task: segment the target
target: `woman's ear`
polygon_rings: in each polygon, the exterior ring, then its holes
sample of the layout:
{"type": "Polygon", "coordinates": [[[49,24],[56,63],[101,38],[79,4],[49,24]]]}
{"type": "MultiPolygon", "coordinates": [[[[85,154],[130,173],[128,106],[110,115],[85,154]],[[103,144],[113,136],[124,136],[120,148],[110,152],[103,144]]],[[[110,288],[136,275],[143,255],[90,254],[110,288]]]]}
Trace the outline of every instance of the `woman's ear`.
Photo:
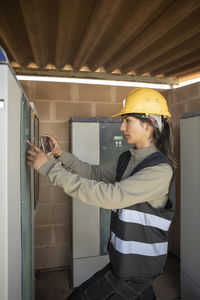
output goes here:
{"type": "Polygon", "coordinates": [[[154,128],[153,125],[148,122],[145,122],[144,125],[145,125],[145,129],[153,132],[154,128]]]}

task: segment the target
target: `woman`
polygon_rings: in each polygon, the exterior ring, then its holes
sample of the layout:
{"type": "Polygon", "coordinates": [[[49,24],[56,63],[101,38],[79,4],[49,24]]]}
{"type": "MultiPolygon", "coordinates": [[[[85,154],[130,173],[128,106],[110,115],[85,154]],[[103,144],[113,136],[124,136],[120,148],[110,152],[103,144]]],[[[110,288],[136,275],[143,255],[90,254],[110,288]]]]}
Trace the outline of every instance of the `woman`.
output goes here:
{"type": "Polygon", "coordinates": [[[167,119],[170,115],[165,99],[160,93],[154,90],[143,88],[139,88],[131,91],[124,100],[120,113],[114,116],[122,116],[121,130],[125,137],[128,144],[132,144],[133,148],[120,156],[118,161],[109,162],[99,166],[91,166],[80,161],[71,154],[63,151],[57,141],[52,136],[48,135],[52,145],[52,153],[63,165],[51,161],[47,155],[34,145],[29,142],[33,149],[28,151],[27,163],[38,171],[53,184],[59,186],[72,197],[89,204],[112,210],[110,232],[110,238],[108,246],[110,262],[105,268],[97,273],[73,292],[67,299],[141,299],[156,299],[152,287],[152,282],[163,270],[167,254],[167,233],[172,219],[174,208],[174,160],[171,148],[171,130],[167,119]]]}

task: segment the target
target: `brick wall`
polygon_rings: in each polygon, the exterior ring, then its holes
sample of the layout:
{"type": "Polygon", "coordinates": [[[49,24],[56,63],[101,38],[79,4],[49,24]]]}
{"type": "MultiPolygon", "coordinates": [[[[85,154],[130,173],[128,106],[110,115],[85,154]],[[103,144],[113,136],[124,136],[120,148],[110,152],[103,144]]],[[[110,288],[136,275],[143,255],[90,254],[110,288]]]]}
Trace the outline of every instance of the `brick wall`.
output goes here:
{"type": "Polygon", "coordinates": [[[180,207],[181,203],[180,194],[180,119],[182,114],[186,112],[194,112],[200,110],[200,83],[198,83],[176,89],[167,91],[162,93],[165,97],[168,103],[170,112],[172,116],[171,120],[173,128],[174,134],[175,150],[175,154],[177,161],[179,165],[176,171],[176,211],[172,226],[170,231],[169,238],[170,243],[169,244],[169,250],[177,256],[180,257],[180,207]]]}
{"type": "MultiPolygon", "coordinates": [[[[90,116],[107,117],[118,112],[120,109],[123,97],[133,88],[93,85],[60,83],[56,83],[27,81],[22,81],[21,83],[24,90],[30,101],[34,102],[40,118],[40,134],[51,133],[60,143],[65,150],[69,150],[69,120],[71,116],[90,117],[90,116]]],[[[53,268],[61,266],[70,265],[71,261],[71,249],[72,245],[71,236],[71,202],[69,198],[62,190],[47,183],[44,179],[40,178],[40,191],[35,220],[35,265],[36,269],[40,269],[53,268]]]]}

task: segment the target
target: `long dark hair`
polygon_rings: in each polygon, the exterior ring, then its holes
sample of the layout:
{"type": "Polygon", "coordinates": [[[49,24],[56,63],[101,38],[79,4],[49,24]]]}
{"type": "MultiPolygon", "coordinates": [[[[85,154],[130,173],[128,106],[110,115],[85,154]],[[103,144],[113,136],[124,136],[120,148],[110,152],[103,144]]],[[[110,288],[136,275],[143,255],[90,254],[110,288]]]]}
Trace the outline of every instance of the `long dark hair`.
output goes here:
{"type": "Polygon", "coordinates": [[[153,139],[154,144],[162,153],[166,155],[172,164],[175,169],[177,166],[177,164],[176,160],[174,156],[174,141],[172,127],[171,123],[166,119],[162,117],[162,121],[163,125],[162,131],[159,130],[159,128],[155,127],[150,119],[143,114],[128,114],[134,117],[139,119],[142,122],[146,122],[150,124],[154,129],[152,137],[153,139]]]}
{"type": "Polygon", "coordinates": [[[175,158],[174,155],[174,141],[172,127],[171,123],[166,119],[164,119],[163,122],[163,128],[161,132],[160,131],[159,129],[154,127],[153,136],[154,141],[155,145],[160,151],[166,155],[171,162],[174,168],[178,167],[177,166],[177,163],[175,158]]]}

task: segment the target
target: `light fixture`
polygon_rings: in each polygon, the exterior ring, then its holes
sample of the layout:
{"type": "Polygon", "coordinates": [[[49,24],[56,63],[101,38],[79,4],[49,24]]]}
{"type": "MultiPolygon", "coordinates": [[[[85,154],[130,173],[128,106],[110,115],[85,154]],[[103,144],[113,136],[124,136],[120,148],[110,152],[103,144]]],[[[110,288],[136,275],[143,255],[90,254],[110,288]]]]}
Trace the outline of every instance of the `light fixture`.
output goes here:
{"type": "Polygon", "coordinates": [[[183,81],[176,85],[163,84],[153,83],[140,82],[126,81],[106,80],[97,79],[79,78],[56,77],[38,76],[20,75],[17,75],[17,79],[23,81],[25,80],[28,81],[58,82],[75,83],[82,84],[103,85],[114,86],[135,87],[144,87],[148,88],[161,89],[168,90],[174,88],[174,89],[193,84],[194,83],[200,82],[200,78],[196,78],[191,80],[183,81]]]}
{"type": "Polygon", "coordinates": [[[116,86],[136,87],[143,87],[159,89],[171,89],[171,86],[168,84],[162,84],[138,82],[126,81],[106,80],[94,79],[74,78],[54,77],[36,76],[32,76],[24,75],[26,76],[21,75],[17,75],[17,79],[20,80],[37,81],[56,82],[76,83],[83,84],[103,85],[116,86]]]}
{"type": "Polygon", "coordinates": [[[199,82],[200,82],[200,78],[196,78],[194,79],[193,79],[181,82],[177,85],[173,85],[173,88],[178,88],[193,84],[199,82]]]}

